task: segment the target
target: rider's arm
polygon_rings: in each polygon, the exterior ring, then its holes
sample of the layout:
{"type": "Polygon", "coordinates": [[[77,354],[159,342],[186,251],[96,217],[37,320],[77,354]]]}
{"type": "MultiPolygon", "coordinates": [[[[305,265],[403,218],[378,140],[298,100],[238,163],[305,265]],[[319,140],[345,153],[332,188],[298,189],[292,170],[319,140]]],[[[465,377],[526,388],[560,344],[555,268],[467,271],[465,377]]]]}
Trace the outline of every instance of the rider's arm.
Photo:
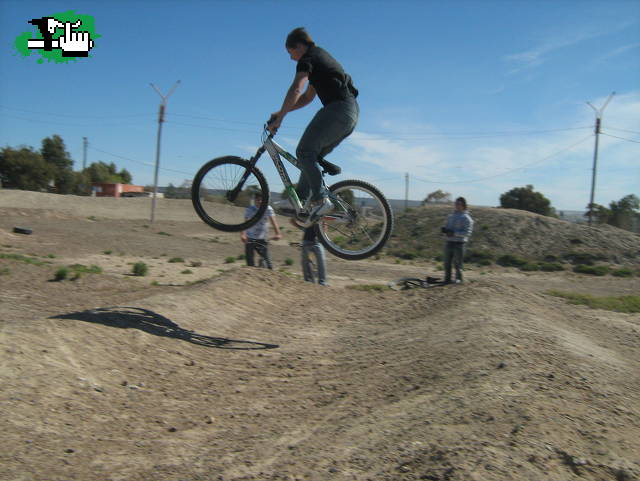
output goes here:
{"type": "Polygon", "coordinates": [[[295,105],[289,110],[291,111],[299,109],[306,106],[313,101],[316,95],[315,88],[310,84],[308,84],[307,89],[299,98],[295,105]]]}
{"type": "MultiPolygon", "coordinates": [[[[301,98],[302,97],[306,96],[308,91],[303,93],[305,85],[308,81],[309,72],[297,72],[291,85],[288,90],[280,110],[272,115],[273,119],[270,124],[269,129],[273,134],[279,128],[286,114],[292,110],[302,107],[303,105],[296,106],[301,98]]],[[[315,90],[312,91],[315,95],[315,90]]],[[[308,103],[314,98],[311,98],[308,103]]]]}

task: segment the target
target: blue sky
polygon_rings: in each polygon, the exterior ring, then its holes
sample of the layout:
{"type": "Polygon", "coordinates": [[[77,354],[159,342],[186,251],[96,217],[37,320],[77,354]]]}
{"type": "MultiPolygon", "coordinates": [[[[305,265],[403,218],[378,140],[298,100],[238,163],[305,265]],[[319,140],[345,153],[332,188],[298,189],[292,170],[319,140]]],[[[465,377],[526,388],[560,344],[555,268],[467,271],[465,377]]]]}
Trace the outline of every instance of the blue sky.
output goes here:
{"type": "MultiPolygon", "coordinates": [[[[61,135],[78,169],[82,163],[82,137],[89,139],[88,163],[102,160],[130,170],[137,185],[153,182],[159,95],[148,85],[152,82],[166,93],[177,79],[182,82],[169,100],[162,142],[160,185],[179,184],[191,177],[206,160],[223,155],[251,156],[259,144],[262,122],[279,107],[296,69],[283,47],[287,32],[304,25],[318,44],[331,52],[352,76],[360,94],[361,118],[355,133],[327,158],[343,166],[342,178],[370,179],[391,198],[404,198],[404,173],[409,173],[409,198],[419,200],[438,188],[467,198],[472,205],[498,205],[501,192],[531,183],[559,209],[582,210],[588,204],[594,146],[594,114],[586,101],[600,107],[613,90],[616,94],[604,113],[595,201],[604,205],[629,193],[640,195],[640,1],[425,1],[421,2],[331,1],[263,1],[48,2],[2,0],[0,10],[0,146],[39,145],[43,137],[61,135]],[[67,64],[37,63],[38,55],[20,56],[13,46],[16,36],[36,29],[27,21],[70,9],[93,16],[98,35],[91,57],[67,64]]],[[[305,125],[320,106],[319,101],[288,116],[276,139],[292,153],[305,125]]],[[[282,185],[266,155],[259,164],[276,190],[282,185]]]]}

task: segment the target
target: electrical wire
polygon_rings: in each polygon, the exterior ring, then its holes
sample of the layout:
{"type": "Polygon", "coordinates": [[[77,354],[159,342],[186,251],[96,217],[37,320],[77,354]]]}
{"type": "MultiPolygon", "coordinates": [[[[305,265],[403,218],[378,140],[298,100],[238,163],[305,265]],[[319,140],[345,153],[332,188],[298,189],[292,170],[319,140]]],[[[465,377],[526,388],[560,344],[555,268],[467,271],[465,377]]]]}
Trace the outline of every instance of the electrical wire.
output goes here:
{"type": "MultiPolygon", "coordinates": [[[[0,112],[0,116],[32,122],[60,126],[66,126],[86,128],[90,126],[86,124],[81,124],[64,122],[56,120],[49,120],[35,119],[27,118],[5,113],[0,112]]],[[[93,124],[94,126],[103,127],[128,126],[135,125],[139,123],[128,122],[126,123],[120,122],[116,123],[104,124],[93,124]]]]}
{"type": "Polygon", "coordinates": [[[611,130],[623,132],[627,133],[631,133],[640,135],[640,131],[636,131],[624,129],[617,128],[615,127],[607,126],[607,130],[611,130]]]}
{"type": "Polygon", "coordinates": [[[640,141],[628,139],[605,133],[606,132],[599,132],[603,135],[614,138],[627,141],[629,142],[638,143],[640,144],[640,141]]]}
{"type": "Polygon", "coordinates": [[[438,184],[465,184],[472,183],[495,178],[512,173],[512,172],[529,168],[534,165],[536,165],[567,151],[579,145],[595,135],[591,134],[578,141],[543,158],[527,164],[490,176],[462,181],[457,181],[427,180],[414,176],[412,178],[425,183],[438,184]]]}
{"type": "Polygon", "coordinates": [[[58,117],[65,117],[76,118],[80,117],[87,118],[104,119],[125,118],[136,117],[153,116],[156,115],[151,113],[139,114],[126,114],[108,115],[104,115],[96,116],[98,115],[78,114],[69,114],[51,113],[41,112],[23,109],[8,107],[4,105],[0,105],[0,108],[3,109],[21,112],[58,117]]]}
{"type": "MultiPolygon", "coordinates": [[[[89,149],[93,150],[124,160],[129,161],[151,167],[155,167],[155,164],[134,159],[129,158],[121,155],[116,154],[99,149],[92,146],[88,146],[89,149]]],[[[194,173],[190,173],[178,170],[161,167],[158,168],[161,170],[187,175],[192,178],[196,175],[194,173]]]]}

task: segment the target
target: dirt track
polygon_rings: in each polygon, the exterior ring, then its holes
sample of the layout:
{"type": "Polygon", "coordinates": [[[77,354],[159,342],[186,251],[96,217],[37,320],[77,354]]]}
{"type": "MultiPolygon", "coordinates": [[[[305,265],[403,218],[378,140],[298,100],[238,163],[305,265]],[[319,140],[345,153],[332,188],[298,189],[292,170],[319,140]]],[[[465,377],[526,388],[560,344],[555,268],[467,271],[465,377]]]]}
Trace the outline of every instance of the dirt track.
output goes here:
{"type": "Polygon", "coordinates": [[[555,480],[632,480],[640,476],[640,316],[576,307],[542,293],[550,287],[595,293],[638,293],[639,279],[591,278],[568,273],[524,274],[504,269],[473,269],[465,286],[414,291],[363,292],[343,287],[354,284],[376,284],[407,274],[434,273],[435,265],[399,265],[384,261],[346,262],[330,258],[331,288],[303,284],[298,277],[297,251],[286,244],[300,235],[293,231],[273,248],[281,273],[224,264],[227,257],[241,252],[235,235],[217,233],[192,219],[187,204],[160,203],[162,223],[146,227],[140,198],[108,204],[109,199],[93,199],[94,204],[66,203],[64,198],[30,193],[10,199],[0,191],[0,251],[31,256],[52,264],[36,265],[0,258],[0,267],[10,271],[0,277],[0,480],[111,480],[136,481],[255,480],[555,480]],[[57,267],[74,263],[101,265],[104,274],[88,274],[75,281],[50,282],[57,267]],[[137,259],[151,265],[151,276],[142,279],[127,275],[137,259]],[[35,228],[32,237],[10,234],[11,227],[23,224],[35,228]],[[181,274],[192,261],[203,262],[189,274],[181,274]],[[289,270],[281,264],[287,256],[297,261],[289,270]],[[184,257],[185,263],[169,264],[168,257],[184,257]],[[210,278],[190,286],[185,281],[210,278]]]}

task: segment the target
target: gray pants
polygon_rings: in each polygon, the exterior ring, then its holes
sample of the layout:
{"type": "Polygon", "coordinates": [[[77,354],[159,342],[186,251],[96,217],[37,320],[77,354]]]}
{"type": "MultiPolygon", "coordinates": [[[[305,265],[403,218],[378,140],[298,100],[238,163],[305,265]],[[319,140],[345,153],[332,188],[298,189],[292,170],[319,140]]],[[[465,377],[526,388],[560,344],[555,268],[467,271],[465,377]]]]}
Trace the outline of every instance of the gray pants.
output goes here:
{"type": "Polygon", "coordinates": [[[323,185],[321,170],[317,162],[318,158],[322,158],[329,153],[343,140],[353,132],[359,117],[359,107],[354,97],[346,100],[333,102],[325,106],[317,112],[307,127],[298,145],[296,152],[301,172],[297,188],[300,199],[307,199],[311,190],[311,201],[317,201],[328,195],[323,185]]]}
{"type": "Polygon", "coordinates": [[[444,258],[445,282],[451,282],[452,266],[452,262],[455,269],[455,279],[462,281],[463,262],[465,249],[465,242],[457,242],[447,241],[445,247],[444,258]]]}
{"type": "Polygon", "coordinates": [[[324,252],[324,248],[319,242],[307,241],[303,241],[302,246],[302,267],[304,279],[305,281],[313,283],[315,282],[315,276],[311,256],[311,252],[315,253],[318,282],[321,285],[326,285],[326,269],[324,252]]]}

